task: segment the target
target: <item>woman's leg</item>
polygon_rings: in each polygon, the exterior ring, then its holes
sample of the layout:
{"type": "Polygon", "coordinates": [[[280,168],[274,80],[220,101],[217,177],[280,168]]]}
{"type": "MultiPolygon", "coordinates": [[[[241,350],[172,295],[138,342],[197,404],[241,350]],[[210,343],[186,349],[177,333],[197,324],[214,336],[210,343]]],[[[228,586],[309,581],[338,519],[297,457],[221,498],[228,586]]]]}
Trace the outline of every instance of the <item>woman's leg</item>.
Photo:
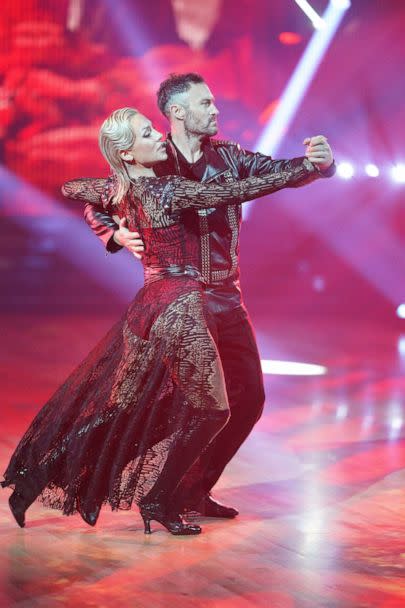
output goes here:
{"type": "Polygon", "coordinates": [[[209,330],[203,313],[201,292],[193,291],[182,295],[170,305],[151,332],[152,338],[164,339],[164,352],[173,354],[167,358],[179,400],[172,408],[175,418],[172,424],[173,440],[164,465],[154,485],[144,500],[158,502],[177,510],[182,499],[181,481],[192,466],[227,423],[229,418],[229,408],[222,365],[216,345],[209,330]],[[178,332],[172,332],[175,326],[179,327],[178,332]],[[179,485],[179,493],[175,491],[179,485]],[[175,323],[180,319],[181,323],[175,323]]]}

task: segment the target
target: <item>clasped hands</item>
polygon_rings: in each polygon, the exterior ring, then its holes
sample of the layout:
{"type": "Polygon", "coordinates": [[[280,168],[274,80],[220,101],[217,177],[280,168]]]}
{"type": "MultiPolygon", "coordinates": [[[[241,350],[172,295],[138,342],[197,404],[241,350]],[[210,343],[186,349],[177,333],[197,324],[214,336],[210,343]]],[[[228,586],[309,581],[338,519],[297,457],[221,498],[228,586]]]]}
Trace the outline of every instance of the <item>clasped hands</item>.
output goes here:
{"type": "Polygon", "coordinates": [[[333,164],[333,153],[326,137],[321,135],[312,137],[308,137],[304,139],[303,143],[306,147],[305,155],[321,172],[326,170],[333,164]]]}

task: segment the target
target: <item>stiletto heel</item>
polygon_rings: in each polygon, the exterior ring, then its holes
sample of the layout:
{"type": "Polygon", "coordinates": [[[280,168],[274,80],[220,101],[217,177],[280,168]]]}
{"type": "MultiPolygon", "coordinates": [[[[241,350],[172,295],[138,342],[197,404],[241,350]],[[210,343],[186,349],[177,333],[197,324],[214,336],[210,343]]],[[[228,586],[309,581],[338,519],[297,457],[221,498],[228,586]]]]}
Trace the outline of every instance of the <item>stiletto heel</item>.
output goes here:
{"type": "Polygon", "coordinates": [[[144,533],[147,534],[151,534],[150,519],[149,519],[144,515],[142,515],[144,524],[144,533]]]}
{"type": "Polygon", "coordinates": [[[145,534],[151,534],[151,530],[150,523],[152,519],[162,524],[172,535],[196,535],[201,533],[201,527],[195,524],[186,523],[179,514],[165,514],[163,509],[158,503],[153,503],[151,504],[145,504],[140,506],[140,511],[144,524],[144,528],[145,534]]]}

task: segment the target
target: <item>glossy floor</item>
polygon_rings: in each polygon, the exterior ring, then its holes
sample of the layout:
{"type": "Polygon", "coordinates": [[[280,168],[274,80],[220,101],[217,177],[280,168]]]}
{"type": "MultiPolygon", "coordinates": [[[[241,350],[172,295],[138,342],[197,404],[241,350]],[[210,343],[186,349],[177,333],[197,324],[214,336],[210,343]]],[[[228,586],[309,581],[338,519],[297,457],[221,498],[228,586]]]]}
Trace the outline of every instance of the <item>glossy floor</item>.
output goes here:
{"type": "MultiPolygon", "coordinates": [[[[267,402],[264,416],[215,489],[218,498],[241,509],[239,517],[232,521],[202,519],[203,535],[192,538],[175,538],[156,524],[152,536],[144,536],[138,512],[112,513],[105,509],[96,528],[87,527],[78,516],[67,518],[36,505],[28,511],[26,529],[20,530],[12,520],[7,506],[8,490],[0,493],[0,607],[57,606],[163,608],[247,608],[252,607],[291,608],[397,608],[405,606],[405,385],[403,347],[398,327],[383,327],[378,322],[308,319],[254,320],[263,358],[317,363],[328,367],[327,375],[316,377],[266,376],[267,402]]],[[[2,472],[17,440],[40,405],[113,321],[109,317],[91,321],[88,316],[8,316],[3,341],[8,356],[2,361],[1,384],[5,392],[0,441],[0,463],[2,472]]]]}

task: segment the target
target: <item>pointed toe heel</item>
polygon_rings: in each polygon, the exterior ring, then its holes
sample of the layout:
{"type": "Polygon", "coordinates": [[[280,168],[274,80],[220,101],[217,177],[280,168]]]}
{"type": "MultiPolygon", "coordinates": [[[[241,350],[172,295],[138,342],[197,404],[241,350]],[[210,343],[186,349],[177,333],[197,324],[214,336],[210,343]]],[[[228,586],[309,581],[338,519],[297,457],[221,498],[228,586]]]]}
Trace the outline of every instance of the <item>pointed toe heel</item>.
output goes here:
{"type": "Polygon", "coordinates": [[[77,509],[84,522],[93,527],[96,525],[101,508],[101,506],[93,504],[91,508],[85,506],[81,498],[77,495],[77,509]]]}
{"type": "Polygon", "coordinates": [[[21,528],[25,528],[25,514],[27,507],[23,498],[23,497],[14,491],[9,498],[9,506],[12,514],[17,523],[21,528]]]}

